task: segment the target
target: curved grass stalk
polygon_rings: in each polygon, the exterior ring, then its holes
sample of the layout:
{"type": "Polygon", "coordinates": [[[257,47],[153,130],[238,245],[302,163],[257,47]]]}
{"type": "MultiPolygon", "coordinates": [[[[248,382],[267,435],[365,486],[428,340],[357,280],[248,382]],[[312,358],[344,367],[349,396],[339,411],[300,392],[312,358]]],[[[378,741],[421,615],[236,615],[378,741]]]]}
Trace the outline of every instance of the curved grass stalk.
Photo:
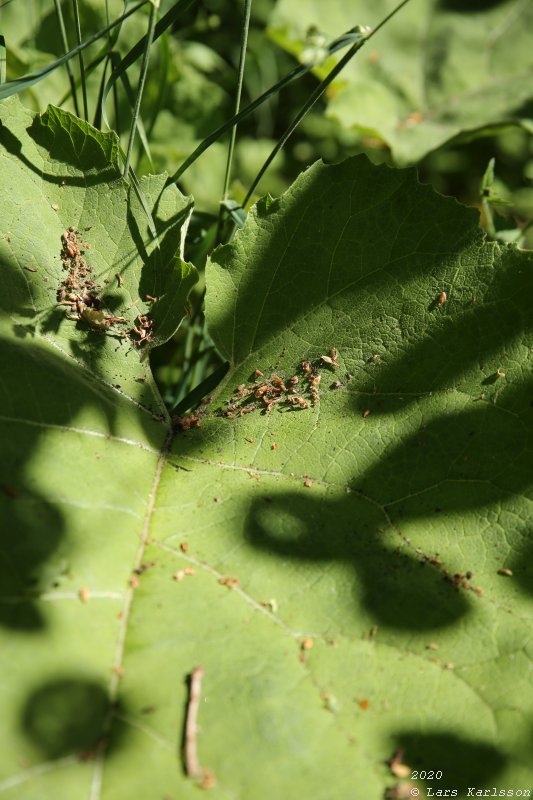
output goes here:
{"type": "MultiPolygon", "coordinates": [[[[167,183],[177,182],[195,160],[223,135],[252,113],[264,103],[292,82],[300,78],[314,68],[314,63],[299,65],[240,112],[232,117],[203,140],[197,147],[185,160],[173,175],[169,177],[167,183]]],[[[361,40],[361,34],[356,31],[348,31],[331,42],[327,49],[327,56],[331,55],[353,42],[361,40]]]]}
{"type": "Polygon", "coordinates": [[[302,120],[325,92],[327,88],[353,57],[363,46],[370,39],[395,15],[410,1],[402,0],[373,30],[361,36],[359,40],[354,43],[350,49],[321,82],[312,93],[280,138],[262,166],[251,185],[242,204],[244,208],[252,196],[259,182],[270,165],[302,120]]]}
{"type": "MultiPolygon", "coordinates": [[[[245,5],[241,41],[237,83],[237,87],[235,105],[235,116],[239,113],[243,82],[247,45],[252,0],[245,0],[245,5]]],[[[228,150],[223,191],[223,199],[227,201],[231,168],[236,139],[237,125],[235,124],[232,128],[228,150]]]]}

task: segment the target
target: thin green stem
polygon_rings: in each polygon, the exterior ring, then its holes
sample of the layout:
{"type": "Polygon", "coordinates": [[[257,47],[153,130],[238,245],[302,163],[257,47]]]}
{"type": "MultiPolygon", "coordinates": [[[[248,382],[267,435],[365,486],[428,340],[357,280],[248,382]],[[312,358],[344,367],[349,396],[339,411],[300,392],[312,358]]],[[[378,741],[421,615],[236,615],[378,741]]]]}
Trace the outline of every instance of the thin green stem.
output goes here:
{"type": "MultiPolygon", "coordinates": [[[[107,71],[111,63],[111,57],[113,52],[113,48],[120,33],[120,26],[114,32],[108,31],[107,38],[107,47],[104,64],[101,77],[93,125],[101,130],[102,116],[102,108],[104,93],[107,77],[107,71]]],[[[109,25],[110,20],[109,0],[105,0],[106,23],[109,25]]],[[[127,0],[124,4],[124,9],[126,8],[127,0]]]]}
{"type": "MultiPolygon", "coordinates": [[[[69,47],[63,15],[60,0],[54,0],[55,8],[60,30],[63,47],[67,54],[69,51],[69,47]]],[[[80,114],[75,82],[70,65],[68,60],[65,65],[67,71],[75,112],[79,118],[80,114]]]]}
{"type": "MultiPolygon", "coordinates": [[[[239,114],[243,82],[250,19],[252,0],[245,0],[245,5],[241,41],[235,107],[235,115],[239,114]]],[[[231,132],[224,180],[223,199],[227,200],[231,168],[236,139],[237,125],[234,125],[231,132]]]]}
{"type": "Polygon", "coordinates": [[[157,12],[159,5],[159,0],[150,0],[151,4],[149,23],[142,63],[135,105],[133,112],[128,145],[123,175],[127,177],[129,170],[135,136],[140,110],[140,106],[145,84],[149,61],[150,50],[152,43],[156,24],[157,12]]]}
{"type": "Polygon", "coordinates": [[[141,0],[138,4],[134,6],[109,25],[94,34],[81,44],[77,46],[50,64],[43,68],[27,74],[20,78],[13,80],[7,82],[0,87],[0,100],[6,98],[35,84],[77,55],[81,51],[85,49],[106,35],[108,31],[121,24],[126,19],[138,11],[149,0],[141,0]]]}
{"type": "MultiPolygon", "coordinates": [[[[223,135],[248,116],[269,99],[277,94],[290,83],[300,78],[315,67],[313,63],[298,66],[274,85],[268,89],[248,106],[214,131],[201,142],[198,146],[186,159],[172,176],[168,178],[167,183],[177,182],[195,160],[223,135]]],[[[333,41],[328,48],[328,55],[331,55],[354,41],[359,41],[361,36],[352,31],[348,31],[333,41]]]]}
{"type": "Polygon", "coordinates": [[[324,93],[327,88],[363,45],[370,39],[395,15],[410,1],[402,0],[376,27],[360,40],[355,42],[349,50],[316,88],[302,107],[294,119],[287,128],[265,161],[251,185],[242,204],[244,208],[252,196],[255,189],[266,171],[276,156],[281,150],[298,125],[324,93]]]}
{"type": "MultiPolygon", "coordinates": [[[[84,112],[84,117],[85,121],[88,121],[88,111],[87,94],[84,63],[82,51],[80,49],[78,55],[82,93],[84,112]]],[[[74,19],[76,31],[77,43],[79,47],[82,43],[81,28],[78,4],[77,0],[72,0],[74,19]]]]}

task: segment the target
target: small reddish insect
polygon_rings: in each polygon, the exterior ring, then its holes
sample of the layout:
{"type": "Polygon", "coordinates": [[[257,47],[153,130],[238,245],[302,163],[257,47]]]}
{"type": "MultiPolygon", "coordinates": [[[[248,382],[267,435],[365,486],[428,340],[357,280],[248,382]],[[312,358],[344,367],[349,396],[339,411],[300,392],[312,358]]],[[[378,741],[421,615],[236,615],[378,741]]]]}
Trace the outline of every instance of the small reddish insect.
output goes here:
{"type": "Polygon", "coordinates": [[[439,305],[443,305],[447,300],[447,295],[445,291],[441,291],[438,298],[438,303],[439,305]]]}

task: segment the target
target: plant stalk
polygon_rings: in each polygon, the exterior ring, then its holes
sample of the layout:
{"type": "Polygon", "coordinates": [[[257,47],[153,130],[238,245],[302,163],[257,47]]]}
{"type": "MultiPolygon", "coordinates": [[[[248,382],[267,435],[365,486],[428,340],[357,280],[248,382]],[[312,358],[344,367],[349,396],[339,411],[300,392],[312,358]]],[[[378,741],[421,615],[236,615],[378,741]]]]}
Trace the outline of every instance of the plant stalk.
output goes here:
{"type": "MultiPolygon", "coordinates": [[[[243,82],[250,19],[252,0],[245,0],[244,18],[243,20],[239,62],[235,109],[235,115],[239,114],[243,82]]],[[[237,126],[236,124],[232,127],[229,145],[224,182],[223,197],[225,201],[228,195],[228,191],[232,162],[236,139],[237,126]]]]}
{"type": "MultiPolygon", "coordinates": [[[[80,50],[78,55],[83,104],[85,121],[88,121],[88,108],[85,70],[82,50],[80,50]]],[[[78,4],[77,0],[72,1],[77,41],[79,47],[82,43],[81,28],[78,4]]]]}
{"type": "MultiPolygon", "coordinates": [[[[69,53],[69,47],[63,15],[60,0],[54,0],[56,13],[58,20],[62,42],[65,53],[69,53]]],[[[65,65],[67,72],[74,106],[75,114],[80,118],[80,113],[74,77],[68,60],[65,65]]]]}
{"type": "Polygon", "coordinates": [[[140,111],[140,106],[148,69],[150,50],[154,35],[157,13],[159,6],[159,0],[150,0],[151,4],[149,23],[144,53],[141,67],[141,71],[135,105],[133,112],[125,164],[123,173],[124,177],[128,176],[138,119],[140,111]]]}

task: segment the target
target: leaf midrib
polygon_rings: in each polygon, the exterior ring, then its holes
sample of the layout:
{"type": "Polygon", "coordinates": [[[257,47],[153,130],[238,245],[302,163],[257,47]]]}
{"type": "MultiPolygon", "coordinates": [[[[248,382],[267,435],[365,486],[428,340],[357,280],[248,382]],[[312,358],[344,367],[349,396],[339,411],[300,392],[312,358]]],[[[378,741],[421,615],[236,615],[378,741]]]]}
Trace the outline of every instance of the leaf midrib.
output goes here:
{"type": "MultiPolygon", "coordinates": [[[[108,700],[110,708],[102,730],[102,738],[111,732],[114,716],[114,706],[119,694],[120,676],[119,672],[123,661],[128,630],[128,625],[133,603],[135,588],[129,585],[125,593],[121,621],[113,661],[113,667],[108,692],[108,700]]],[[[131,574],[135,574],[135,570],[141,566],[149,539],[149,534],[162,474],[172,443],[175,434],[171,429],[160,452],[155,471],[142,530],[140,536],[140,541],[131,570],[131,574]]],[[[91,786],[89,800],[99,800],[101,796],[102,778],[105,755],[105,750],[98,757],[95,764],[91,786]]]]}

